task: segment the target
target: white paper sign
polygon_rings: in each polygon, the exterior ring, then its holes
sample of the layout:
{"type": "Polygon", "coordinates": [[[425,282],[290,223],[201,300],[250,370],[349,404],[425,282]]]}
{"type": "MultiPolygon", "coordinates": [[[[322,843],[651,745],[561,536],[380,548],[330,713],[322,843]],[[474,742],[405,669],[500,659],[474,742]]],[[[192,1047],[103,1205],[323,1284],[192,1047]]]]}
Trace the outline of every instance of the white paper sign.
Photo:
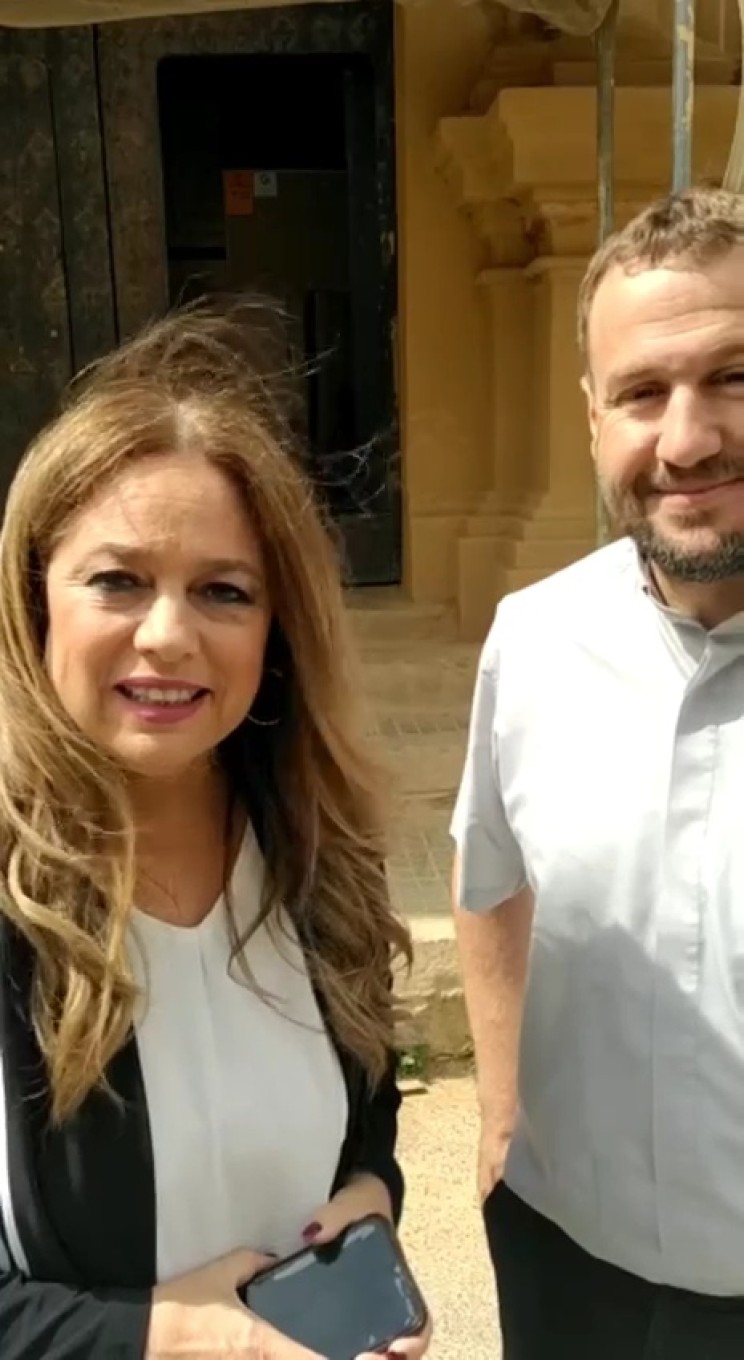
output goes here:
{"type": "Polygon", "coordinates": [[[278,196],[278,184],[276,172],[266,171],[256,171],[254,179],[254,189],[256,198],[274,198],[278,196]]]}

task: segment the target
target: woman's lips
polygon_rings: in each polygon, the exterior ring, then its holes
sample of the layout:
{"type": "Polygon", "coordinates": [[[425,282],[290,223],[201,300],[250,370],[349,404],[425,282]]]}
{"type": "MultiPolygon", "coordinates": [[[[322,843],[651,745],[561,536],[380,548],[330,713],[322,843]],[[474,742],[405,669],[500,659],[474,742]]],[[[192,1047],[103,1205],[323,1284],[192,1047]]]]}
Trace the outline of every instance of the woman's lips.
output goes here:
{"type": "Polygon", "coordinates": [[[207,689],[179,684],[157,685],[152,683],[124,682],[115,687],[115,692],[131,714],[148,725],[172,725],[185,721],[197,712],[209,694],[207,689]]]}

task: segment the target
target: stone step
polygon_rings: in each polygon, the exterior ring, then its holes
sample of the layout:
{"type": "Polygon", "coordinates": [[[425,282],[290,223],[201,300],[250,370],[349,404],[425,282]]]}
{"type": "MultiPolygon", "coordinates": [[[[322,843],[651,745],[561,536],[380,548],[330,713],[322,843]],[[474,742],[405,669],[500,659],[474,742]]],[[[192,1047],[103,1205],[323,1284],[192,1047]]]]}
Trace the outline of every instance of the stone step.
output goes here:
{"type": "Polygon", "coordinates": [[[550,574],[548,570],[540,568],[515,566],[509,568],[507,574],[509,592],[516,592],[540,581],[550,574]]]}
{"type": "Polygon", "coordinates": [[[465,755],[465,734],[455,734],[449,742],[439,739],[430,743],[423,742],[393,750],[384,745],[381,749],[382,762],[391,772],[395,795],[401,807],[402,816],[413,824],[426,823],[428,819],[428,800],[433,796],[445,798],[451,811],[460,781],[465,755]]]}
{"type": "Polygon", "coordinates": [[[424,809],[425,799],[411,800],[399,844],[394,844],[389,864],[390,887],[394,904],[407,921],[412,934],[414,957],[411,973],[398,975],[396,989],[406,1014],[399,1029],[398,1042],[404,1048],[421,1047],[435,1060],[461,1058],[471,1053],[471,1043],[458,962],[450,900],[450,880],[453,849],[448,833],[452,800],[432,797],[428,809],[424,809]]]}
{"type": "Polygon", "coordinates": [[[417,640],[455,641],[457,637],[457,620],[453,606],[436,603],[411,603],[398,587],[367,588],[348,589],[345,594],[348,612],[353,630],[360,645],[391,642],[406,643],[417,640]]]}
{"type": "Polygon", "coordinates": [[[410,710],[439,710],[443,717],[454,712],[459,718],[469,711],[480,649],[473,644],[422,640],[415,642],[380,644],[365,643],[362,648],[365,690],[372,708],[394,711],[403,715],[410,710]]]}
{"type": "Polygon", "coordinates": [[[352,625],[360,646],[370,734],[390,772],[393,835],[389,860],[389,882],[394,905],[411,926],[415,955],[411,975],[398,978],[398,991],[409,1015],[398,1036],[401,1046],[421,1045],[435,1058],[461,1057],[469,1051],[469,1037],[456,956],[450,898],[452,852],[449,825],[462,769],[479,646],[458,642],[454,613],[442,605],[413,605],[397,591],[362,590],[346,594],[352,625]]]}
{"type": "Polygon", "coordinates": [[[411,922],[415,960],[410,974],[399,973],[396,982],[396,992],[406,1015],[398,1026],[397,1043],[401,1049],[422,1048],[432,1060],[459,1059],[472,1055],[472,1043],[459,968],[452,916],[449,912],[428,917],[419,917],[411,922]]]}
{"type": "Polygon", "coordinates": [[[515,569],[538,569],[544,575],[558,571],[590,554],[596,547],[596,537],[586,536],[569,539],[556,540],[532,538],[523,540],[517,547],[515,561],[515,569]]]}

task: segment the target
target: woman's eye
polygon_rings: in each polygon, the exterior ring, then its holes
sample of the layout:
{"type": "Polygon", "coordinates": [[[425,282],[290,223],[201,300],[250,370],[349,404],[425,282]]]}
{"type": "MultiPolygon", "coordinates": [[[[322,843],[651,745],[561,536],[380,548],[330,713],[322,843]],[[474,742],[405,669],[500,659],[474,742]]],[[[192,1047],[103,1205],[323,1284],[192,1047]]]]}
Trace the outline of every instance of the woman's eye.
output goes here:
{"type": "Polygon", "coordinates": [[[88,585],[106,594],[112,594],[131,591],[140,587],[141,582],[130,573],[119,570],[110,570],[97,573],[88,580],[88,585]]]}
{"type": "Polygon", "coordinates": [[[215,603],[238,604],[248,605],[253,603],[253,597],[244,589],[232,583],[216,581],[208,583],[203,589],[203,593],[209,601],[215,603]]]}
{"type": "Polygon", "coordinates": [[[721,384],[727,386],[735,386],[744,384],[744,369],[740,370],[732,370],[725,373],[721,374],[717,380],[721,384]]]}

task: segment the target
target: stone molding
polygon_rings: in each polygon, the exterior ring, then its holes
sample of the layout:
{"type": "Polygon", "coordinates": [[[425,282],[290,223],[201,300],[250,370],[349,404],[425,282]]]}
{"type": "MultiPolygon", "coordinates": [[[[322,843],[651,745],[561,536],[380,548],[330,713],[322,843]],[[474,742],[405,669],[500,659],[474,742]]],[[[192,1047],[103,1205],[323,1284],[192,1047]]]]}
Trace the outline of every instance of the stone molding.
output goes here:
{"type": "MultiPolygon", "coordinates": [[[[437,163],[464,213],[470,218],[492,266],[522,264],[543,253],[587,256],[596,242],[596,93],[590,87],[552,87],[502,90],[486,112],[442,119],[437,130],[435,148],[437,163]]],[[[670,179],[671,135],[671,103],[668,88],[620,88],[616,94],[615,190],[618,222],[626,220],[644,203],[664,190],[670,179]]],[[[738,107],[738,92],[733,86],[707,86],[695,91],[695,177],[719,183],[726,167],[738,107]]]]}

